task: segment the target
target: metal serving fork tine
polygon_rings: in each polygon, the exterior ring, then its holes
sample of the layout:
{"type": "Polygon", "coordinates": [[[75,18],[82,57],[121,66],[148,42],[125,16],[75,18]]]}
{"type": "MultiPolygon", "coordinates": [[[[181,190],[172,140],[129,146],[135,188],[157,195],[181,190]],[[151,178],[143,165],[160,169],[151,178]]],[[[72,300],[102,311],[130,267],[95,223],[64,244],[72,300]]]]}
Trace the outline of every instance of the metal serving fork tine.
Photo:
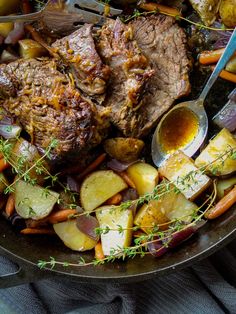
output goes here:
{"type": "MultiPolygon", "coordinates": [[[[83,23],[88,23],[95,24],[99,26],[103,25],[107,18],[101,14],[105,11],[105,4],[101,2],[94,0],[69,0],[65,1],[57,0],[49,0],[45,5],[40,11],[28,14],[16,15],[4,16],[0,16],[0,23],[7,22],[13,22],[17,21],[22,22],[31,22],[35,21],[40,20],[47,26],[47,28],[54,32],[60,32],[64,33],[75,30],[83,23]]],[[[123,10],[116,9],[110,6],[110,12],[111,16],[115,16],[121,14],[123,10]]]]}

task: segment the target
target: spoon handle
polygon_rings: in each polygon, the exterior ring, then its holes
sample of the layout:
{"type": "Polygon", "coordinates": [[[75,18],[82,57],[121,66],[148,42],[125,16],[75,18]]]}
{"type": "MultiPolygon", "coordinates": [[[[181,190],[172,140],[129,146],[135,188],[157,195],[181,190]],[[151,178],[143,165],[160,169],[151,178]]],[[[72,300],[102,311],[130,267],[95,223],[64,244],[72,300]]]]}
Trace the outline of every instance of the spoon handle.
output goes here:
{"type": "Polygon", "coordinates": [[[236,50],[236,28],[235,28],[227,45],[224,52],[218,62],[215,68],[207,82],[204,88],[199,97],[199,101],[200,99],[202,104],[203,103],[207,95],[214,83],[218,77],[220,73],[224,68],[227,63],[233,54],[236,50]]]}

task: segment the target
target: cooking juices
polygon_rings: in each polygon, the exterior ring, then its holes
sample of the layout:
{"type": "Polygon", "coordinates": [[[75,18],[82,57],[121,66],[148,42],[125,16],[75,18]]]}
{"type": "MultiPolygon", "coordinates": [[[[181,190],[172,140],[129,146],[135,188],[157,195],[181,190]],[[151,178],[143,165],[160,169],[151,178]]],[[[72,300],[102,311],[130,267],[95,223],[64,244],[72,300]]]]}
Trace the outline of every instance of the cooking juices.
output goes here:
{"type": "Polygon", "coordinates": [[[163,150],[167,153],[172,153],[175,151],[184,147],[188,144],[194,139],[198,132],[199,125],[197,116],[190,110],[185,108],[178,108],[180,109],[173,110],[163,122],[159,132],[159,136],[161,145],[163,150]]]}

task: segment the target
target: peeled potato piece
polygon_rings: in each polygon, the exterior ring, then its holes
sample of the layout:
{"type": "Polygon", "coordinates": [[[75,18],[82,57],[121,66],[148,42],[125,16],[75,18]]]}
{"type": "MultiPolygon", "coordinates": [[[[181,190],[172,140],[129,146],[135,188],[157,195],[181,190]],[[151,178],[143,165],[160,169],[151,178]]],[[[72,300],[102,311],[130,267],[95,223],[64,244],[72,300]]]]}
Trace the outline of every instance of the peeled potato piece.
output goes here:
{"type": "Polygon", "coordinates": [[[90,250],[94,248],[97,242],[86,235],[79,230],[76,225],[76,219],[75,219],[64,222],[58,223],[53,225],[53,227],[56,233],[66,246],[73,250],[78,251],[83,251],[90,250]]]}
{"type": "Polygon", "coordinates": [[[163,165],[158,169],[161,175],[166,178],[174,184],[183,194],[187,199],[193,200],[200,194],[210,185],[211,181],[209,177],[204,174],[203,175],[199,169],[195,166],[193,160],[187,156],[181,151],[177,151],[167,159],[163,165]]]}
{"type": "Polygon", "coordinates": [[[236,171],[236,159],[229,155],[224,157],[223,154],[231,150],[236,152],[236,140],[234,136],[226,129],[222,129],[209,143],[206,147],[196,159],[194,164],[199,168],[206,167],[206,172],[212,175],[216,176],[220,176],[227,175],[236,171]],[[219,157],[222,156],[222,158],[219,157]]]}
{"type": "MultiPolygon", "coordinates": [[[[170,185],[167,191],[157,200],[153,200],[146,204],[142,206],[136,215],[134,220],[134,224],[140,226],[142,230],[146,232],[152,229],[147,227],[152,226],[159,225],[160,230],[165,229],[169,226],[167,222],[176,219],[186,222],[190,222],[194,213],[196,213],[198,206],[192,202],[185,198],[185,196],[181,193],[177,193],[174,185],[170,185]]],[[[168,183],[167,179],[165,182],[168,183]]]]}
{"type": "Polygon", "coordinates": [[[87,177],[82,183],[80,192],[81,204],[85,211],[90,212],[102,204],[107,200],[113,196],[128,187],[122,178],[111,170],[103,170],[94,172],[87,177]]]}
{"type": "Polygon", "coordinates": [[[138,162],[128,167],[127,172],[128,175],[134,183],[136,187],[137,191],[140,196],[145,194],[147,193],[151,193],[155,187],[157,185],[159,176],[158,175],[158,170],[152,166],[146,163],[140,162],[138,162]]]}
{"type": "Polygon", "coordinates": [[[47,55],[47,50],[37,42],[31,39],[21,39],[23,40],[19,40],[20,50],[20,56],[25,59],[41,57],[47,55]]]}
{"type": "Polygon", "coordinates": [[[96,215],[99,222],[100,228],[104,228],[108,227],[111,229],[117,229],[115,230],[111,230],[107,233],[101,235],[101,239],[102,247],[104,255],[109,256],[112,249],[113,250],[118,251],[123,248],[127,247],[131,244],[132,238],[133,214],[132,210],[126,209],[128,210],[123,210],[118,206],[103,206],[96,211],[96,215]],[[119,227],[122,227],[124,229],[123,232],[119,232],[119,227]]]}
{"type": "Polygon", "coordinates": [[[138,226],[145,232],[151,232],[154,226],[161,225],[159,230],[165,230],[168,225],[167,223],[169,220],[164,211],[158,205],[157,201],[151,201],[147,204],[144,204],[139,210],[135,217],[134,222],[134,224],[138,226]]]}

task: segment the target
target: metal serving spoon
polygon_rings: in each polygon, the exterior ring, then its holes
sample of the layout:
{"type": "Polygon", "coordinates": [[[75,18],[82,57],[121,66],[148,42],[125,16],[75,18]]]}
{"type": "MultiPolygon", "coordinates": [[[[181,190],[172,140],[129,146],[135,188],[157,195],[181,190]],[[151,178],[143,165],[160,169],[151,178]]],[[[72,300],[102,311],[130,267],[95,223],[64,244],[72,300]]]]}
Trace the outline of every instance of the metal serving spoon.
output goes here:
{"type": "MultiPolygon", "coordinates": [[[[159,166],[168,158],[170,154],[179,149],[183,151],[187,156],[191,157],[200,147],[204,141],[207,134],[208,128],[208,118],[206,112],[204,108],[204,101],[211,88],[219,75],[233,54],[236,50],[236,28],[235,28],[222,56],[221,57],[200,95],[198,99],[192,101],[188,101],[181,103],[177,105],[165,115],[163,117],[157,127],[153,136],[152,143],[152,158],[155,165],[159,166]],[[171,121],[175,124],[175,117],[178,113],[180,117],[181,115],[188,112],[196,120],[197,126],[195,135],[191,138],[189,142],[185,143],[182,147],[178,147],[171,151],[166,150],[163,145],[161,135],[163,132],[164,125],[170,128],[174,125],[168,125],[168,122],[171,121]]],[[[173,138],[176,135],[172,134],[173,138]]],[[[180,126],[183,128],[186,126],[180,126]]]]}

